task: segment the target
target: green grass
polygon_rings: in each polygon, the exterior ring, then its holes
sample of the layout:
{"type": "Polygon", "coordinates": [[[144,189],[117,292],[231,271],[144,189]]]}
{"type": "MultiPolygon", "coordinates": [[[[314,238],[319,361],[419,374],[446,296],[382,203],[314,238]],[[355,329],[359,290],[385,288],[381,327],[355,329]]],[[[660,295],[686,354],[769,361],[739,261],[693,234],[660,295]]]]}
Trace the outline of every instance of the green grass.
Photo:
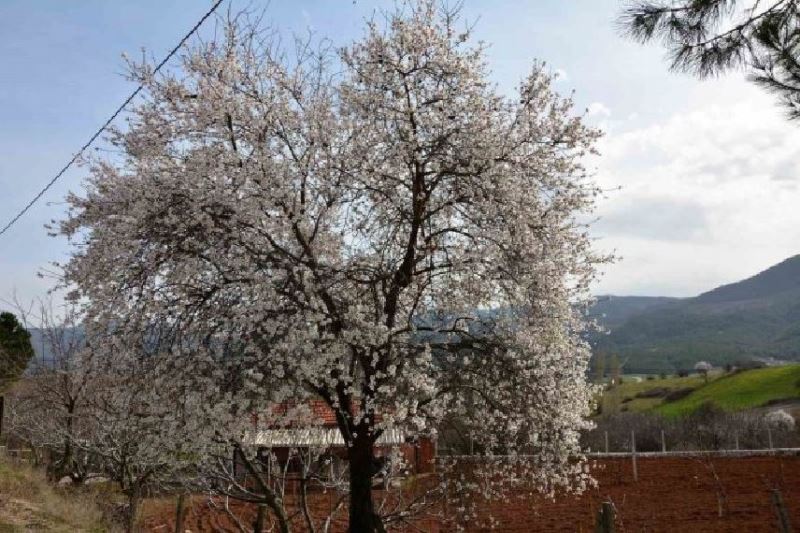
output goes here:
{"type": "Polygon", "coordinates": [[[699,388],[683,399],[658,405],[654,411],[668,417],[678,417],[692,413],[705,403],[710,402],[725,410],[732,411],[747,409],[761,406],[770,401],[786,398],[800,398],[800,365],[773,367],[746,371],[721,377],[699,388]]]}
{"type": "Polygon", "coordinates": [[[650,411],[658,406],[663,402],[663,398],[636,398],[636,394],[656,388],[662,388],[671,390],[683,388],[696,388],[702,386],[705,381],[701,376],[693,375],[686,377],[676,377],[656,378],[651,380],[643,379],[639,382],[634,381],[628,376],[623,376],[623,383],[604,391],[599,400],[602,407],[602,415],[608,415],[618,413],[623,409],[634,412],[650,411]],[[632,399],[623,403],[626,398],[632,399]]]}

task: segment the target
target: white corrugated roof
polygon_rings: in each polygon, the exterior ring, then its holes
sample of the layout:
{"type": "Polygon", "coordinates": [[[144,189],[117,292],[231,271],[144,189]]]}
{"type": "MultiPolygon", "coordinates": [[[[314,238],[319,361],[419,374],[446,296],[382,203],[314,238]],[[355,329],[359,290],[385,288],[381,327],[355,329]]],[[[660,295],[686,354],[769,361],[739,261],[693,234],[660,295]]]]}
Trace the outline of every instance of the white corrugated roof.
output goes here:
{"type": "MultiPolygon", "coordinates": [[[[344,442],[338,428],[312,427],[314,428],[272,429],[257,430],[246,438],[250,445],[269,448],[286,447],[300,447],[323,448],[344,446],[344,442]]],[[[384,431],[378,439],[376,445],[381,446],[396,445],[405,443],[404,433],[398,429],[389,429],[384,431]]]]}

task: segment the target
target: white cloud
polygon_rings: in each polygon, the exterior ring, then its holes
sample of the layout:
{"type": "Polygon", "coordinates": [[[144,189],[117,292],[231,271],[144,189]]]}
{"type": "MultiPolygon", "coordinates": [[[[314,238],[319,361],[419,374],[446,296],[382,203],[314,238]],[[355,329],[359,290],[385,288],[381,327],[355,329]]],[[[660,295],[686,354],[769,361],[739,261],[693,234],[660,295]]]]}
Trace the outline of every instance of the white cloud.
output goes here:
{"type": "Polygon", "coordinates": [[[595,235],[607,235],[641,238],[656,241],[675,241],[696,240],[707,236],[707,216],[702,204],[689,199],[662,197],[656,197],[625,195],[623,192],[618,200],[606,207],[604,215],[594,226],[595,235]]]}
{"type": "Polygon", "coordinates": [[[755,88],[731,84],[732,89],[713,99],[700,90],[685,109],[660,122],[636,127],[617,121],[600,144],[602,154],[597,163],[598,183],[610,191],[597,210],[601,218],[593,230],[601,250],[615,249],[623,259],[609,269],[596,290],[603,293],[693,295],[723,283],[740,280],[800,251],[800,125],[787,121],[770,96],[755,88]]]}
{"type": "Polygon", "coordinates": [[[558,82],[565,82],[570,80],[570,77],[567,71],[563,69],[559,68],[558,68],[553,71],[553,74],[558,82]]]}
{"type": "Polygon", "coordinates": [[[591,118],[607,118],[611,116],[611,110],[604,104],[600,102],[592,102],[587,108],[587,116],[591,118]]]}

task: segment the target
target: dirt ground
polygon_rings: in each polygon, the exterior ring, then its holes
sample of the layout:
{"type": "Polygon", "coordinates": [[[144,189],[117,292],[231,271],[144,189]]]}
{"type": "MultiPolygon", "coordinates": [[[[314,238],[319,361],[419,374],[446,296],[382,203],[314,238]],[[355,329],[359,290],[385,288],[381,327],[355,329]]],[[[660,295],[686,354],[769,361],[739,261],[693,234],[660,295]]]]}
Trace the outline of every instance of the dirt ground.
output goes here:
{"type": "MultiPolygon", "coordinates": [[[[785,503],[792,526],[800,529],[800,456],[737,458],[638,458],[639,482],[633,480],[631,459],[620,458],[597,460],[593,472],[600,485],[580,496],[564,497],[552,501],[541,497],[514,497],[485,506],[486,514],[480,522],[467,524],[467,531],[488,531],[489,513],[495,519],[495,526],[491,530],[505,533],[542,532],[591,532],[601,503],[610,499],[617,511],[616,528],[620,532],[778,532],[777,515],[771,499],[772,489],[778,489],[785,503]]],[[[228,515],[220,509],[213,509],[205,499],[196,497],[185,526],[194,533],[240,531],[228,515]]],[[[174,503],[170,500],[151,505],[145,523],[147,532],[174,531],[174,503]]],[[[329,495],[317,494],[312,502],[316,516],[325,515],[332,504],[329,495]]],[[[233,503],[232,508],[246,527],[251,525],[256,511],[233,503]]],[[[419,530],[435,532],[452,531],[454,527],[437,524],[424,524],[419,530]]],[[[337,516],[335,531],[344,531],[346,510],[342,509],[337,516]]],[[[305,530],[298,516],[294,525],[297,531],[305,530]]]]}

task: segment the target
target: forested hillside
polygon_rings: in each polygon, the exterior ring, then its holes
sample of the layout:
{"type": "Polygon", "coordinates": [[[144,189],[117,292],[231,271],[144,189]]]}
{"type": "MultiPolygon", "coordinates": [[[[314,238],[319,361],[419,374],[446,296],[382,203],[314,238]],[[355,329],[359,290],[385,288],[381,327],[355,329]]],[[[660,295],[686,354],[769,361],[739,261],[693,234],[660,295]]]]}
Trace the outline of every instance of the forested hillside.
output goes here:
{"type": "Polygon", "coordinates": [[[693,298],[679,299],[610,297],[599,301],[592,312],[610,331],[608,335],[598,335],[592,341],[597,352],[618,353],[625,364],[625,372],[650,372],[689,369],[700,359],[719,365],[762,357],[800,360],[800,256],[795,256],[752,277],[737,283],[722,286],[693,298]]]}

